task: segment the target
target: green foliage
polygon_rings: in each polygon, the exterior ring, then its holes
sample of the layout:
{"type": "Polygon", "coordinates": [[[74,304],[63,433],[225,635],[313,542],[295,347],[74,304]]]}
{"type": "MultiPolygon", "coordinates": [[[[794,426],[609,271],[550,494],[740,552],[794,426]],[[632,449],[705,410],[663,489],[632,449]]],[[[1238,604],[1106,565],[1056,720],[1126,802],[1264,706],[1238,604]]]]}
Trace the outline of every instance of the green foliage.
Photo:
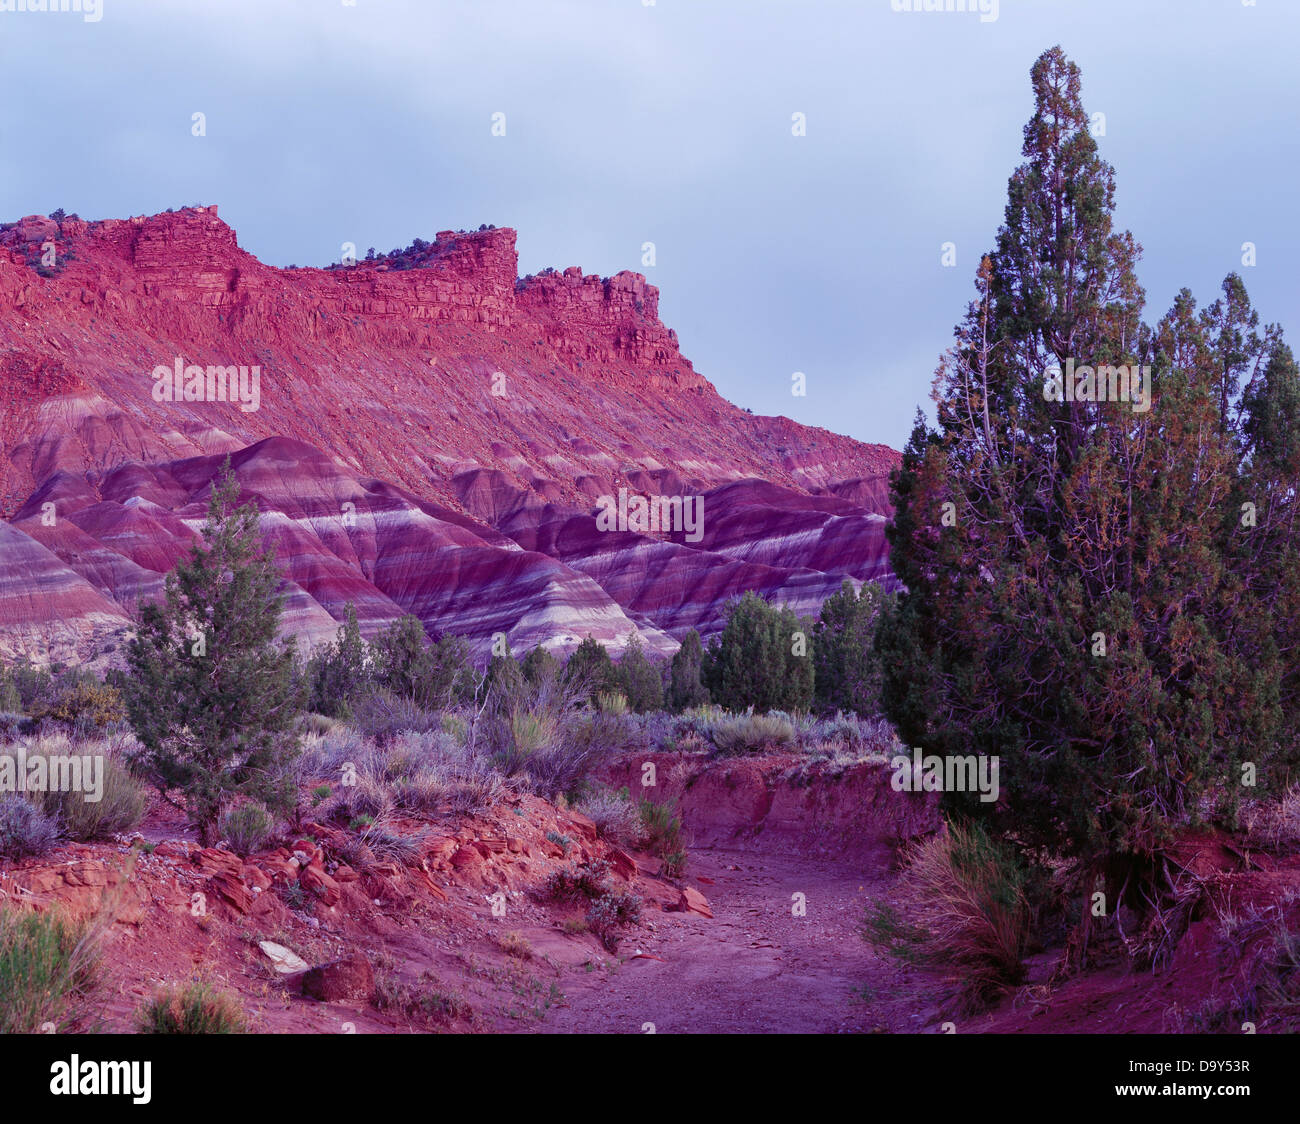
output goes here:
{"type": "Polygon", "coordinates": [[[840,591],[824,601],[814,630],[812,647],[816,703],[822,713],[850,712],[869,717],[880,713],[881,670],[879,656],[875,649],[874,636],[883,596],[877,583],[864,582],[859,593],[846,578],[840,591]]]}
{"type": "Polygon", "coordinates": [[[708,690],[704,687],[701,677],[704,652],[699,633],[692,629],[683,639],[680,647],[672,659],[666,701],[668,708],[674,711],[680,711],[699,706],[707,705],[710,700],[708,690]]]}
{"type": "Polygon", "coordinates": [[[558,660],[540,645],[530,651],[520,664],[520,669],[525,680],[535,686],[545,679],[553,677],[560,672],[560,665],[558,660]]]}
{"type": "MultiPolygon", "coordinates": [[[[529,679],[525,676],[519,663],[513,656],[507,643],[505,654],[494,654],[491,658],[485,673],[484,683],[487,690],[499,694],[506,692],[517,692],[529,686],[534,686],[541,682],[543,677],[535,681],[529,679]]],[[[535,662],[534,669],[539,675],[543,668],[535,662]]]]}
{"type": "Polygon", "coordinates": [[[568,902],[584,899],[594,900],[604,895],[608,889],[607,877],[609,869],[608,863],[598,859],[582,865],[570,864],[553,872],[542,886],[540,893],[542,900],[568,902]]]}
{"type": "Polygon", "coordinates": [[[637,802],[637,808],[641,823],[640,844],[663,861],[662,874],[668,877],[679,877],[686,867],[687,849],[682,836],[683,825],[674,800],[658,803],[644,797],[637,802]]]}
{"type": "Polygon", "coordinates": [[[710,736],[719,754],[725,755],[766,751],[780,751],[793,748],[796,738],[796,731],[789,719],[779,714],[755,715],[748,714],[721,718],[713,723],[710,736]]]}
{"type": "Polygon", "coordinates": [[[1242,763],[1254,762],[1261,786],[1281,786],[1300,760],[1300,670],[1289,654],[1300,641],[1300,582],[1295,534],[1300,406],[1295,367],[1276,332],[1258,342],[1241,281],[1229,277],[1223,300],[1199,315],[1186,289],[1154,329],[1141,322],[1144,295],[1134,276],[1138,244],[1112,227],[1114,172],[1099,156],[1080,97],[1078,69],[1055,47],[1032,67],[1035,113],[1024,133],[1025,162],[1012,177],[996,250],[978,268],[975,300],[936,376],[937,429],[919,419],[892,485],[891,566],[907,590],[884,614],[878,632],[885,710],[905,743],[936,755],[990,754],[1000,757],[1002,800],[984,805],[968,794],[946,794],[947,803],[1024,842],[1073,854],[1107,873],[1113,903],[1127,883],[1128,903],[1143,909],[1145,885],[1126,877],[1168,846],[1173,831],[1205,811],[1229,815],[1241,792],[1242,763]],[[1130,401],[1063,401],[1045,393],[1047,371],[1070,363],[1092,367],[1149,364],[1154,402],[1147,410],[1130,401]],[[1259,520],[1247,525],[1241,505],[1255,503],[1259,520]],[[1235,385],[1247,385],[1234,408],[1235,385]]]}
{"type": "Polygon", "coordinates": [[[638,635],[634,633],[629,640],[622,658],[614,671],[616,680],[630,707],[638,714],[661,709],[663,705],[663,686],[661,674],[656,666],[647,656],[643,644],[638,635]]]}
{"type": "Polygon", "coordinates": [[[408,615],[399,619],[377,636],[370,646],[375,680],[397,696],[408,699],[425,708],[447,707],[471,699],[476,685],[467,642],[463,637],[447,635],[430,644],[419,618],[408,615]]]}
{"type": "Polygon", "coordinates": [[[49,1022],[60,1032],[70,1030],[80,1001],[89,993],[98,978],[98,959],[95,953],[95,928],[74,923],[58,911],[32,912],[0,907],[0,1034],[36,1034],[49,1022]]]}
{"type": "Polygon", "coordinates": [[[262,850],[275,829],[276,820],[263,805],[253,801],[247,801],[226,811],[220,819],[220,835],[227,841],[234,852],[242,856],[247,856],[262,850]]]}
{"type": "Polygon", "coordinates": [[[877,948],[906,963],[942,971],[958,986],[969,1008],[975,1009],[1013,987],[1023,978],[1022,960],[1028,945],[1031,915],[1025,891],[1027,876],[1014,851],[990,837],[977,823],[952,823],[944,834],[931,837],[912,847],[905,856],[898,892],[906,907],[907,921],[890,903],[876,902],[868,909],[863,936],[877,948]]]}
{"type": "Polygon", "coordinates": [[[774,709],[792,712],[809,711],[814,699],[814,666],[812,656],[812,627],[788,608],[778,609],[751,591],[731,605],[723,632],[711,642],[703,657],[702,676],[713,702],[733,711],[755,710],[760,712],[774,709]]]}
{"type": "MultiPolygon", "coordinates": [[[[55,816],[67,838],[82,842],[105,839],[132,831],[143,819],[148,808],[148,797],[144,788],[123,762],[108,754],[103,754],[103,790],[99,800],[89,801],[82,792],[47,792],[40,795],[41,803],[48,815],[55,816]]],[[[83,747],[81,752],[88,752],[95,747],[83,747]]]]}
{"type": "Polygon", "coordinates": [[[130,675],[125,684],[127,711],[136,735],[144,748],[142,763],[168,800],[180,793],[206,844],[213,843],[221,806],[234,796],[255,799],[276,810],[289,811],[297,795],[289,767],[299,751],[296,727],[303,700],[294,679],[293,642],[275,643],[283,602],[273,557],[261,544],[256,506],[234,507],[240,490],[227,461],[220,479],[214,483],[203,538],[167,577],[163,601],[142,605],[136,619],[136,633],[126,648],[130,675]]]}
{"type": "Polygon", "coordinates": [[[34,666],[27,658],[23,657],[6,671],[5,677],[18,693],[21,705],[13,709],[21,709],[25,711],[47,696],[53,688],[54,680],[50,670],[34,666]]]}
{"type": "Polygon", "coordinates": [[[610,952],[616,951],[619,937],[618,930],[625,926],[637,924],[641,918],[641,898],[628,892],[608,889],[591,903],[585,916],[588,929],[595,934],[610,952]]]}
{"type": "Polygon", "coordinates": [[[0,665],[0,713],[15,713],[22,710],[22,700],[12,672],[7,668],[0,665]]]}
{"type": "Polygon", "coordinates": [[[603,787],[598,787],[586,794],[578,806],[578,810],[592,820],[601,836],[614,842],[619,846],[627,846],[636,842],[640,834],[641,821],[637,806],[633,802],[626,787],[617,791],[603,787]]]}
{"type": "Polygon", "coordinates": [[[355,703],[368,691],[371,678],[366,646],[361,634],[354,604],[350,601],[346,607],[346,618],[334,641],[313,654],[306,670],[310,686],[310,708],[313,712],[333,718],[348,718],[352,716],[355,703]]]}
{"type": "Polygon", "coordinates": [[[248,1025],[237,997],[218,991],[206,982],[193,982],[180,986],[175,985],[159,989],[140,1009],[137,1015],[137,1028],[141,1034],[236,1034],[248,1032],[248,1025]]]}
{"type": "Polygon", "coordinates": [[[627,714],[629,708],[626,694],[620,691],[599,693],[594,700],[598,711],[603,715],[618,716],[620,717],[627,714]]]}
{"type": "Polygon", "coordinates": [[[570,655],[565,666],[563,678],[569,683],[584,690],[589,698],[594,700],[599,693],[613,693],[620,689],[617,673],[605,647],[588,635],[570,655]]]}
{"type": "Polygon", "coordinates": [[[506,776],[524,776],[534,790],[547,797],[573,793],[582,785],[595,765],[617,747],[611,738],[594,736],[599,732],[592,719],[612,717],[588,714],[580,687],[563,675],[542,680],[536,687],[529,684],[522,676],[490,690],[483,721],[483,743],[495,768],[506,776]]]}
{"type": "Polygon", "coordinates": [[[33,701],[28,714],[35,723],[51,722],[68,729],[83,733],[99,730],[121,721],[126,716],[120,693],[112,687],[101,683],[77,680],[69,682],[56,682],[50,694],[33,701]]]}

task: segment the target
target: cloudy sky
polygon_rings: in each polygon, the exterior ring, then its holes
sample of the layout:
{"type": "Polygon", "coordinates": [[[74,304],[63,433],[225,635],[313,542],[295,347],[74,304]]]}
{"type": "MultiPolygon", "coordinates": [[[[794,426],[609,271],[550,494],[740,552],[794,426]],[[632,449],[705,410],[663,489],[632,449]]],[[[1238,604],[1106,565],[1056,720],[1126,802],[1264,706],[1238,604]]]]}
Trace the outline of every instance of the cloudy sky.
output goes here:
{"type": "Polygon", "coordinates": [[[1300,6],[1291,0],[1001,0],[994,20],[969,12],[894,12],[891,0],[102,0],[102,17],[0,10],[1,219],[64,208],[92,220],[215,201],[245,248],[271,264],[319,265],[339,258],[343,242],[386,250],[445,229],[493,224],[518,228],[521,272],[579,264],[586,272],[644,271],[662,290],[661,313],[698,369],[737,404],[899,447],[969,297],[978,255],[992,244],[1031,104],[1028,71],[1037,54],[1058,42],[1082,68],[1087,109],[1106,115],[1102,152],[1117,169],[1119,218],[1146,248],[1141,274],[1153,320],[1185,284],[1206,304],[1227,272],[1240,269],[1264,321],[1281,321],[1300,339],[1295,190],[1287,177],[1298,167],[1294,54],[1300,6]],[[791,396],[792,372],[807,374],[807,397],[791,396]],[[1258,245],[1257,266],[1240,265],[1245,241],[1258,245]],[[941,265],[942,243],[956,244],[956,268],[941,265]],[[193,113],[206,115],[206,136],[192,136],[193,113]],[[655,265],[642,267],[643,243],[655,243],[655,265]],[[805,114],[806,136],[793,136],[793,114],[805,114]],[[505,113],[505,136],[491,133],[495,113],[505,113]]]}

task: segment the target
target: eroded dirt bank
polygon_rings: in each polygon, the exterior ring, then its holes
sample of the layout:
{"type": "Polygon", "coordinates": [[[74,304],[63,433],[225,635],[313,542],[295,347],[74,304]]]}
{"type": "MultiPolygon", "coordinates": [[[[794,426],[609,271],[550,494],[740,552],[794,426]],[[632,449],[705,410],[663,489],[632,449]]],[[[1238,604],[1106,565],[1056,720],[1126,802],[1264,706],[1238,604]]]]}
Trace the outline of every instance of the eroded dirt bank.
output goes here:
{"type": "MultiPolygon", "coordinates": [[[[1244,992],[1266,932],[1262,920],[1242,927],[1241,954],[1225,961],[1221,917],[1208,909],[1195,916],[1169,971],[1156,975],[1103,967],[1066,982],[1052,981],[1053,953],[1035,955],[1025,984],[989,1014],[959,1015],[942,981],[877,954],[859,935],[867,903],[898,894],[897,847],[938,827],[930,799],[892,791],[887,764],[778,757],[711,759],[701,754],[638,754],[614,764],[605,780],[677,806],[685,821],[690,860],[679,876],[666,877],[656,854],[623,851],[600,836],[592,820],[532,796],[506,794],[489,812],[471,815],[447,809],[392,825],[411,844],[399,853],[358,863],[353,835],[339,826],[307,822],[292,843],[246,859],[195,843],[174,813],[155,805],[135,842],[65,845],[49,856],[0,868],[0,905],[67,909],[84,917],[106,916],[101,979],[71,1029],[129,1032],[140,1004],[160,985],[203,979],[236,995],[255,1032],[802,1033],[938,1032],[946,1021],[967,1032],[1204,1030],[1212,995],[1244,992]],[[606,892],[638,896],[642,911],[611,951],[584,921],[590,900],[553,901],[542,891],[557,870],[599,870],[606,892]],[[287,950],[302,962],[277,965],[267,945],[287,950]],[[640,786],[651,762],[655,786],[640,786]]],[[[1207,838],[1184,858],[1239,917],[1295,907],[1300,861],[1242,855],[1207,838]]]]}

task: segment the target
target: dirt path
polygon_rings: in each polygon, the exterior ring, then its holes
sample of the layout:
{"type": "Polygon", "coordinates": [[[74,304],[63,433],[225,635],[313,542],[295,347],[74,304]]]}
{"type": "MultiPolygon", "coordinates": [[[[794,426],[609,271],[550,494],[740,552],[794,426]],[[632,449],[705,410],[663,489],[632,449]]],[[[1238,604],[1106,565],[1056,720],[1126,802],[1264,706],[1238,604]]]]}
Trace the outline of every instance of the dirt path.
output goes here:
{"type": "Polygon", "coordinates": [[[858,934],[865,904],[888,884],[883,862],[853,863],[713,849],[692,850],[687,880],[707,894],[715,917],[647,913],[648,925],[630,932],[619,948],[620,965],[610,956],[605,966],[568,969],[561,984],[567,1003],[553,1010],[538,1030],[550,1033],[647,1033],[651,1023],[656,1033],[812,1033],[917,1032],[935,1025],[934,983],[874,953],[858,934]],[[806,915],[793,916],[796,894],[805,895],[806,915]]]}

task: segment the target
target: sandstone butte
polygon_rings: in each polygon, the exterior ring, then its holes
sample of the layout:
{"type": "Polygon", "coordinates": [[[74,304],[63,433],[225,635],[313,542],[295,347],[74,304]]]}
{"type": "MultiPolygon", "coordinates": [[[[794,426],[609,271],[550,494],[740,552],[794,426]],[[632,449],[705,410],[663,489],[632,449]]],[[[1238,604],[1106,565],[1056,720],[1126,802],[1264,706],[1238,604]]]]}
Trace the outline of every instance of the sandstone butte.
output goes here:
{"type": "Polygon", "coordinates": [[[519,279],[514,230],[445,231],[399,270],[383,259],[326,269],[274,269],[239,248],[236,235],[212,206],[102,222],[29,216],[0,230],[0,656],[70,661],[109,658],[140,599],[153,597],[202,524],[211,484],[227,454],[286,576],[286,628],[310,645],[332,638],[351,600],[368,635],[404,612],[417,615],[431,634],[463,633],[481,654],[500,631],[518,654],[538,644],[566,650],[588,633],[618,652],[635,631],[653,652],[670,653],[689,629],[716,632],[726,600],[750,589],[809,613],[846,578],[891,582],[883,531],[896,452],[777,417],[757,417],[725,401],[680,353],[676,334],[659,322],[657,289],[631,271],[603,279],[575,268],[519,279]],[[597,499],[622,488],[635,495],[703,496],[703,537],[597,529],[597,499]],[[258,409],[222,401],[156,401],[153,372],[180,359],[187,365],[260,368],[258,409]],[[38,268],[53,243],[56,268],[38,268]]]}

